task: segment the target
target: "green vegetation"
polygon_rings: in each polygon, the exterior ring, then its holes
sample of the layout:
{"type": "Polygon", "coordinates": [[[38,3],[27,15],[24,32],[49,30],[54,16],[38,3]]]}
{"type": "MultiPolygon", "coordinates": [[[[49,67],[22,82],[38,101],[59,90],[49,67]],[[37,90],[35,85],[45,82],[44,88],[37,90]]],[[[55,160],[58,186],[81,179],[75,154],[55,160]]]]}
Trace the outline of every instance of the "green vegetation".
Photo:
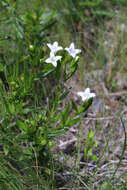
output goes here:
{"type": "Polygon", "coordinates": [[[0,3],[0,190],[6,189],[9,190],[54,190],[62,188],[68,189],[109,190],[127,190],[127,185],[126,181],[127,177],[126,166],[127,161],[126,150],[126,108],[126,60],[127,48],[126,44],[127,36],[126,12],[127,0],[68,0],[31,0],[27,1],[23,0],[1,0],[0,3]],[[95,92],[82,92],[89,87],[95,92]],[[75,143],[71,151],[70,144],[66,148],[62,148],[70,143],[75,143]],[[67,143],[61,144],[63,138],[67,139],[67,143]],[[68,134],[75,136],[74,141],[68,134]],[[82,97],[83,102],[79,102],[80,98],[78,95],[82,97]],[[82,87],[83,91],[77,93],[82,87]],[[96,93],[95,102],[93,100],[96,93]],[[89,111],[93,113],[90,116],[89,111]],[[120,139],[117,137],[121,135],[120,139]]]}

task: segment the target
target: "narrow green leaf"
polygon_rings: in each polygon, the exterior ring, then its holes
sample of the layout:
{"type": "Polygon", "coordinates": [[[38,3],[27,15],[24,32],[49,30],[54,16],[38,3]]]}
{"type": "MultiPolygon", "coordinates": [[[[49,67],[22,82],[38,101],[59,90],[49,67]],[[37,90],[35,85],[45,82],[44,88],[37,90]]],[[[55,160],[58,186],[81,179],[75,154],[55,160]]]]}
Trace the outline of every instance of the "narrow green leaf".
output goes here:
{"type": "Polygon", "coordinates": [[[93,101],[93,98],[90,98],[90,99],[84,102],[84,103],[79,109],[78,113],[83,113],[88,110],[88,109],[91,105],[93,101]]]}
{"type": "Polygon", "coordinates": [[[65,110],[62,115],[62,119],[63,123],[66,123],[67,120],[69,115],[70,109],[70,104],[68,103],[65,108],[65,110]]]}
{"type": "Polygon", "coordinates": [[[80,118],[74,118],[76,119],[69,120],[64,124],[67,126],[72,126],[79,122],[80,120],[80,118]]]}
{"type": "Polygon", "coordinates": [[[26,132],[27,132],[27,127],[25,123],[20,121],[21,120],[16,119],[16,123],[20,129],[26,132]]]}
{"type": "Polygon", "coordinates": [[[61,95],[59,99],[62,100],[64,100],[67,96],[69,93],[71,88],[67,88],[69,89],[65,89],[67,90],[61,95]]]}
{"type": "Polygon", "coordinates": [[[76,111],[77,113],[78,111],[78,110],[77,106],[73,100],[72,101],[72,109],[76,111]]]}
{"type": "Polygon", "coordinates": [[[56,115],[56,117],[51,118],[51,123],[55,123],[62,117],[62,113],[60,113],[56,115]]]}

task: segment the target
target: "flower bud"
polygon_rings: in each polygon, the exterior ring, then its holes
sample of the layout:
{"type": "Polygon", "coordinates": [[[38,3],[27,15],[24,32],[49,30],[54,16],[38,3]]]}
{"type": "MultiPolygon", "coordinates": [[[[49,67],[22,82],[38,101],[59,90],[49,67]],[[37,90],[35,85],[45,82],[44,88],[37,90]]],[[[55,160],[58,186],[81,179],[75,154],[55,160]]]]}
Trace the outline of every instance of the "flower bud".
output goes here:
{"type": "Polygon", "coordinates": [[[29,45],[29,49],[30,51],[34,51],[34,46],[33,45],[29,45]]]}

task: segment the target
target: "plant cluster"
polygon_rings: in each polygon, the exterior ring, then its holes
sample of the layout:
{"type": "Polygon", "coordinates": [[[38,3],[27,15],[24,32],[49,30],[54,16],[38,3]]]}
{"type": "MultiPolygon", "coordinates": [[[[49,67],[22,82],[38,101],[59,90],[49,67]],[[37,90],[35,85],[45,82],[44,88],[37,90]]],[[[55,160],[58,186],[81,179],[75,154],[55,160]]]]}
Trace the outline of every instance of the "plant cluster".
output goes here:
{"type": "MultiPolygon", "coordinates": [[[[61,107],[62,103],[66,98],[69,93],[70,89],[66,87],[65,82],[74,74],[77,69],[79,56],[77,55],[82,51],[75,48],[73,42],[69,48],[65,48],[65,50],[55,42],[52,44],[47,44],[51,51],[50,53],[50,57],[46,59],[46,56],[40,60],[42,67],[39,74],[38,72],[36,76],[35,70],[33,77],[32,75],[33,69],[29,67],[29,74],[23,73],[19,76],[18,80],[9,81],[9,92],[7,92],[1,82],[1,111],[2,109],[1,118],[1,130],[3,129],[11,135],[7,138],[6,136],[6,144],[5,141],[5,136],[1,137],[1,144],[3,144],[3,150],[6,155],[13,153],[13,143],[14,141],[16,145],[14,146],[16,152],[20,160],[23,155],[18,153],[21,148],[24,154],[32,155],[33,147],[38,152],[42,152],[39,154],[43,154],[47,148],[49,149],[53,144],[53,139],[59,136],[65,132],[69,127],[75,124],[80,121],[81,116],[80,115],[85,112],[92,103],[91,98],[95,96],[95,93],[90,93],[89,89],[84,92],[77,93],[83,98],[84,104],[79,107],[75,104],[74,100],[72,100],[72,103],[66,101],[66,107],[61,107]],[[34,101],[33,92],[33,86],[42,94],[41,97],[43,99],[41,102],[37,102],[39,98],[37,93],[34,101]],[[75,112],[73,115],[69,116],[73,109],[75,112]],[[39,84],[40,82],[43,83],[42,90],[39,84]],[[19,145],[21,145],[17,150],[15,146],[19,145]],[[21,144],[24,142],[24,148],[22,149],[22,145],[21,144]],[[58,55],[58,51],[60,51],[61,55],[58,55]],[[47,90],[49,93],[49,88],[51,93],[47,94],[47,90]],[[51,86],[49,82],[53,81],[51,86]],[[68,56],[66,52],[70,53],[68,56]]],[[[33,47],[30,46],[30,51],[33,51],[33,47]]]]}
{"type": "MultiPolygon", "coordinates": [[[[32,10],[29,8],[28,10],[22,9],[19,10],[16,2],[8,1],[1,1],[2,11],[4,12],[0,15],[1,21],[4,14],[4,21],[2,21],[2,26],[5,33],[0,33],[0,116],[0,151],[2,155],[1,159],[9,162],[15,169],[23,170],[24,167],[27,167],[29,162],[35,163],[38,162],[38,165],[42,167],[49,164],[49,160],[51,159],[51,149],[55,142],[54,140],[67,131],[69,127],[81,122],[83,113],[87,110],[92,103],[93,97],[95,97],[95,93],[90,93],[89,88],[84,92],[80,92],[76,95],[80,95],[84,103],[78,107],[72,97],[67,101],[71,88],[67,86],[66,82],[74,75],[78,67],[79,55],[82,51],[80,49],[76,49],[74,43],[71,43],[69,47],[64,48],[58,45],[57,40],[52,44],[48,43],[47,33],[55,21],[54,17],[55,13],[47,10],[45,6],[40,6],[40,1],[36,1],[32,10]],[[8,32],[7,28],[10,30],[10,35],[8,32]]],[[[0,178],[3,176],[8,176],[4,169],[2,174],[0,174],[0,178]]],[[[4,185],[4,179],[2,183],[4,185]]]]}
{"type": "MultiPolygon", "coordinates": [[[[71,89],[67,83],[77,71],[79,64],[81,49],[76,49],[74,41],[68,47],[58,44],[57,40],[53,36],[55,27],[55,34],[58,33],[57,27],[62,30],[62,36],[63,44],[69,44],[63,33],[66,31],[59,24],[67,25],[72,34],[79,29],[81,25],[85,23],[105,15],[112,16],[107,5],[126,5],[126,0],[113,0],[109,1],[99,0],[69,0],[53,1],[33,0],[27,1],[1,0],[0,3],[0,164],[0,189],[16,190],[33,189],[50,189],[52,186],[48,179],[52,176],[54,184],[54,170],[52,162],[54,162],[52,150],[56,142],[55,140],[65,133],[72,126],[76,125],[80,128],[84,115],[92,103],[93,99],[96,95],[87,88],[83,91],[77,92],[74,96],[80,96],[82,103],[78,105],[72,95],[70,98],[71,89]],[[47,179],[47,185],[45,183],[47,179]]],[[[98,161],[98,157],[94,154],[93,150],[98,148],[98,143],[95,139],[95,134],[91,128],[86,135],[83,150],[85,162],[91,159],[95,162],[98,161]]],[[[124,151],[123,149],[120,161],[111,180],[113,179],[121,162],[124,151]]],[[[102,188],[107,188],[110,186],[104,181],[102,188]]],[[[77,146],[78,154],[80,154],[80,145],[77,146]]],[[[95,170],[94,175],[97,174],[95,170]]]]}

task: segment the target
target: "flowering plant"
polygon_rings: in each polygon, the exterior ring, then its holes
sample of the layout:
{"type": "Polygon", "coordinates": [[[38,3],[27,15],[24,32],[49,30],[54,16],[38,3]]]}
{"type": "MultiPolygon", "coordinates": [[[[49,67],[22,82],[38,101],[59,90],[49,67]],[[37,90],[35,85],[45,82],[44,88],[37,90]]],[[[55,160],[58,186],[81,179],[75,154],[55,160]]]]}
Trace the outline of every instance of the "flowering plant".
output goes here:
{"type": "Polygon", "coordinates": [[[78,92],[77,95],[81,96],[83,102],[84,101],[89,100],[91,98],[92,98],[96,96],[95,93],[90,93],[90,89],[88,88],[83,92],[78,92]]]}
{"type": "MultiPolygon", "coordinates": [[[[58,42],[54,42],[53,44],[47,44],[50,50],[49,56],[47,58],[47,51],[44,56],[39,58],[40,63],[39,64],[40,68],[38,69],[36,68],[35,59],[33,59],[36,53],[36,49],[33,45],[29,47],[29,61],[33,60],[32,64],[28,66],[25,65],[24,73],[20,75],[17,79],[10,82],[9,87],[11,90],[9,94],[7,99],[4,99],[4,95],[1,94],[4,106],[6,108],[6,112],[10,115],[13,121],[16,128],[19,127],[19,132],[18,137],[22,143],[24,141],[30,145],[25,148],[26,149],[22,149],[23,153],[27,155],[33,155],[31,145],[37,153],[38,151],[38,157],[40,161],[43,156],[48,154],[50,149],[54,144],[53,139],[59,136],[67,131],[69,127],[74,125],[79,122],[80,122],[82,114],[88,109],[92,102],[92,98],[95,97],[95,93],[90,93],[90,90],[88,89],[84,92],[78,92],[78,95],[80,95],[83,101],[85,100],[81,106],[77,106],[74,100],[66,101],[66,98],[69,94],[71,90],[66,84],[66,81],[74,74],[78,67],[79,53],[81,53],[81,50],[75,48],[72,42],[69,48],[64,48],[58,45],[58,42]],[[65,102],[65,107],[61,106],[63,101],[65,102]],[[33,109],[34,104],[36,104],[36,109],[33,109]],[[74,110],[74,114],[70,114],[74,110]]],[[[9,154],[9,150],[6,149],[6,154],[9,154]]],[[[37,57],[37,61],[40,54],[37,57]]]]}
{"type": "Polygon", "coordinates": [[[65,48],[65,49],[69,54],[71,56],[74,58],[76,58],[77,54],[81,53],[81,50],[79,49],[75,49],[75,47],[74,43],[71,43],[69,47],[70,48],[65,48]]]}
{"type": "Polygon", "coordinates": [[[51,51],[49,59],[48,57],[45,62],[47,63],[51,63],[55,68],[57,66],[57,62],[59,59],[60,61],[62,57],[60,56],[55,56],[53,52],[51,51]]]}
{"type": "Polygon", "coordinates": [[[58,42],[55,41],[53,44],[49,44],[48,42],[47,46],[50,48],[51,52],[55,53],[63,49],[63,47],[59,46],[58,47],[58,42]]]}

